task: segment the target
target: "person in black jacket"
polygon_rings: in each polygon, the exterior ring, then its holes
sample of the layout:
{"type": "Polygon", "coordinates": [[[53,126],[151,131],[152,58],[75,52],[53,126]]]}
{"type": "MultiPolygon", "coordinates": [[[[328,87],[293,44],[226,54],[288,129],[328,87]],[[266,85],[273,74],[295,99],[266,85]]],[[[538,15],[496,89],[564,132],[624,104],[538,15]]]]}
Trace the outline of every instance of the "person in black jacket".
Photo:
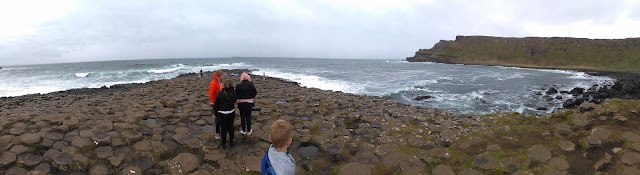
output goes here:
{"type": "Polygon", "coordinates": [[[236,93],[238,98],[237,102],[239,111],[240,111],[241,123],[242,130],[239,132],[242,134],[251,135],[252,131],[251,126],[251,115],[252,109],[254,105],[254,100],[256,96],[257,92],[255,87],[251,80],[250,76],[244,72],[243,72],[240,77],[241,82],[236,86],[236,93]]]}
{"type": "Polygon", "coordinates": [[[220,145],[222,148],[226,148],[226,143],[227,133],[229,136],[229,146],[234,147],[234,137],[233,124],[235,117],[235,106],[237,98],[234,88],[231,81],[229,79],[225,79],[224,83],[225,85],[223,89],[219,92],[215,100],[214,109],[214,113],[217,118],[220,118],[221,132],[221,141],[220,145]]]}

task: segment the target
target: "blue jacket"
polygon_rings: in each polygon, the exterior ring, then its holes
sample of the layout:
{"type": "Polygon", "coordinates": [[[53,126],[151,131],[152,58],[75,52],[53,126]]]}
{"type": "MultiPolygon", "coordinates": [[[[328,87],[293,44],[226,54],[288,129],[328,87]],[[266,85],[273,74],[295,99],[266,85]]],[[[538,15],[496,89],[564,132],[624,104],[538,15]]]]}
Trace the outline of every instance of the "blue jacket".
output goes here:
{"type": "Polygon", "coordinates": [[[286,153],[279,152],[271,145],[269,149],[262,159],[261,170],[263,175],[287,175],[291,174],[291,175],[295,174],[295,161],[288,152],[286,153]]]}

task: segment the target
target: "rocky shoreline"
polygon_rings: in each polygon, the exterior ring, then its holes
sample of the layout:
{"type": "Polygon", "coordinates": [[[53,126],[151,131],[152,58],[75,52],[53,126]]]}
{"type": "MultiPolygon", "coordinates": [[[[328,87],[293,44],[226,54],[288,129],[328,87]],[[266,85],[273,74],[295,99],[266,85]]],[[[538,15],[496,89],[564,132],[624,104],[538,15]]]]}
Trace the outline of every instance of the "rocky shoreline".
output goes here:
{"type": "MultiPolygon", "coordinates": [[[[95,89],[79,89],[40,95],[0,98],[0,147],[4,149],[0,155],[0,173],[11,174],[258,174],[262,157],[269,145],[267,139],[271,123],[277,119],[286,119],[294,125],[295,137],[290,152],[297,161],[297,174],[496,174],[577,174],[601,172],[615,174],[639,172],[640,154],[640,131],[635,130],[640,124],[640,115],[637,110],[640,105],[637,101],[606,100],[600,105],[585,102],[575,109],[558,110],[551,116],[524,116],[512,113],[482,115],[460,115],[449,112],[412,106],[379,97],[358,95],[300,87],[297,83],[275,78],[252,76],[259,93],[255,105],[261,109],[253,113],[253,135],[245,136],[236,131],[236,147],[221,149],[214,137],[213,118],[206,94],[211,77],[199,77],[195,74],[187,74],[171,79],[138,84],[120,85],[95,89]]],[[[227,70],[228,75],[237,81],[240,70],[227,70]]],[[[240,124],[237,116],[235,126],[240,124]]]]}
{"type": "MultiPolygon", "coordinates": [[[[371,170],[383,160],[390,159],[392,167],[397,166],[398,161],[408,161],[411,157],[388,157],[396,154],[394,149],[402,144],[423,148],[434,148],[452,144],[452,140],[463,134],[472,132],[482,127],[477,117],[453,117],[453,114],[432,109],[423,109],[376,97],[349,94],[300,87],[297,83],[275,78],[253,76],[254,82],[259,91],[257,106],[262,110],[254,112],[254,133],[250,136],[245,136],[236,131],[237,145],[230,149],[220,149],[214,136],[213,118],[206,94],[211,77],[198,77],[194,74],[186,74],[173,79],[95,89],[77,89],[40,95],[0,98],[0,124],[2,132],[0,145],[3,149],[0,159],[1,171],[7,174],[23,174],[29,172],[35,174],[130,174],[134,172],[148,174],[180,174],[190,172],[194,174],[237,174],[259,171],[261,157],[270,145],[267,141],[270,123],[280,118],[290,121],[295,127],[295,141],[290,151],[298,162],[297,173],[324,173],[361,171],[363,165],[371,170]]],[[[422,160],[411,158],[414,162],[404,167],[404,172],[421,172],[427,166],[422,160]]],[[[229,71],[228,75],[237,75],[239,71],[229,71]]]]}

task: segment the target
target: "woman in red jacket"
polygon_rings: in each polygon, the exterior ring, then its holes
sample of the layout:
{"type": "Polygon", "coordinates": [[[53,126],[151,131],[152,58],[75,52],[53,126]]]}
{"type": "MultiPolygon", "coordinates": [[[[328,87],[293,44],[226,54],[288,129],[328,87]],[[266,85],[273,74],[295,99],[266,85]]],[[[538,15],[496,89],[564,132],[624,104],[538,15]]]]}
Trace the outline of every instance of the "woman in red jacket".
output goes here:
{"type": "MultiPolygon", "coordinates": [[[[220,70],[218,70],[213,73],[213,82],[212,80],[209,86],[208,94],[212,108],[214,107],[217,94],[221,91],[224,86],[223,82],[222,84],[222,79],[225,75],[223,74],[225,73],[220,70]]],[[[220,122],[218,117],[217,117],[213,120],[215,120],[215,125],[216,133],[220,134],[221,130],[220,129],[220,122]]],[[[219,138],[218,134],[217,136],[216,134],[216,138],[219,138]]],[[[213,108],[212,111],[214,110],[213,108]]]]}

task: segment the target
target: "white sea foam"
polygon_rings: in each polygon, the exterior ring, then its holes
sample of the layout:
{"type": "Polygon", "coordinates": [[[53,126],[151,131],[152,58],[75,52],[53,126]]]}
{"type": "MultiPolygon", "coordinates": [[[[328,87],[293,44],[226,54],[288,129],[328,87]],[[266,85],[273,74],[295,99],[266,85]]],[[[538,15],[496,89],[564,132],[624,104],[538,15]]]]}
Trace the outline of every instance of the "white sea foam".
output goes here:
{"type": "Polygon", "coordinates": [[[90,72],[86,72],[88,73],[75,73],[75,76],[80,78],[84,78],[88,76],[89,74],[90,76],[90,72]]]}
{"type": "Polygon", "coordinates": [[[44,85],[40,85],[42,86],[23,86],[19,87],[7,86],[0,87],[0,97],[17,96],[31,94],[43,93],[48,93],[57,91],[66,90],[67,88],[56,86],[44,85]]]}
{"type": "Polygon", "coordinates": [[[300,74],[296,73],[282,72],[277,70],[263,69],[264,70],[253,71],[253,74],[258,75],[267,75],[265,76],[280,78],[289,80],[300,83],[301,86],[306,87],[316,88],[324,90],[342,91],[348,93],[356,93],[364,91],[364,86],[358,84],[339,80],[334,80],[314,75],[300,74]]]}
{"type": "Polygon", "coordinates": [[[175,67],[173,68],[159,69],[155,69],[149,70],[146,72],[160,74],[173,72],[178,70],[182,68],[180,67],[175,67]]]}

